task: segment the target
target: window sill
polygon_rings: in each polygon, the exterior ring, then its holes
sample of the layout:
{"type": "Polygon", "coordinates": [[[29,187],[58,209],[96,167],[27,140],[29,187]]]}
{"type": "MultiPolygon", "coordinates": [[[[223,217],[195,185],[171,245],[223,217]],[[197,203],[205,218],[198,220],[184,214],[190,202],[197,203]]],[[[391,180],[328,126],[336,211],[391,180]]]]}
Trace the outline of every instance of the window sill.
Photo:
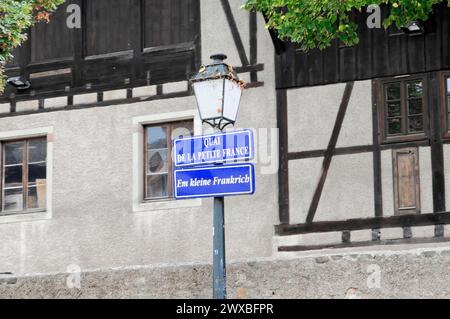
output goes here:
{"type": "Polygon", "coordinates": [[[181,200],[169,199],[165,199],[150,201],[145,201],[138,204],[133,205],[133,213],[148,212],[157,211],[172,210],[197,207],[202,207],[202,198],[196,199],[181,200]]]}
{"type": "Polygon", "coordinates": [[[412,135],[407,135],[388,137],[381,141],[381,145],[387,145],[391,144],[400,143],[415,142],[427,140],[427,136],[423,134],[416,134],[412,135]]]}
{"type": "Polygon", "coordinates": [[[47,220],[51,219],[52,216],[50,211],[30,211],[28,212],[18,212],[7,214],[4,213],[0,214],[0,224],[12,223],[27,222],[43,220],[47,220]]]}

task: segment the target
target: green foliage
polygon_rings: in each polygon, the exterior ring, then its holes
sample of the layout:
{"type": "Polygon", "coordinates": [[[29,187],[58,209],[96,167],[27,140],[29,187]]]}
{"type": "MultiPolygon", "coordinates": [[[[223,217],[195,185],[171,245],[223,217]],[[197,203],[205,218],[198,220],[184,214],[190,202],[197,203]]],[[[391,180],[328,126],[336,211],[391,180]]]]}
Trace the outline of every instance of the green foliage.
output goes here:
{"type": "Polygon", "coordinates": [[[4,71],[4,67],[7,61],[12,58],[12,51],[27,39],[26,30],[38,21],[49,21],[50,14],[56,10],[58,6],[62,4],[66,0],[0,0],[0,94],[5,86],[4,71]]]}
{"type": "Polygon", "coordinates": [[[315,48],[323,49],[330,46],[334,40],[338,39],[345,44],[350,46],[358,43],[357,26],[349,17],[350,12],[355,9],[360,11],[370,5],[387,5],[389,9],[389,16],[382,22],[385,29],[394,24],[399,28],[413,21],[419,20],[423,21],[427,20],[434,4],[447,3],[450,7],[450,0],[247,0],[243,7],[247,10],[255,9],[265,14],[268,21],[266,27],[276,30],[280,39],[289,39],[293,42],[299,43],[302,49],[306,51],[315,48]]]}

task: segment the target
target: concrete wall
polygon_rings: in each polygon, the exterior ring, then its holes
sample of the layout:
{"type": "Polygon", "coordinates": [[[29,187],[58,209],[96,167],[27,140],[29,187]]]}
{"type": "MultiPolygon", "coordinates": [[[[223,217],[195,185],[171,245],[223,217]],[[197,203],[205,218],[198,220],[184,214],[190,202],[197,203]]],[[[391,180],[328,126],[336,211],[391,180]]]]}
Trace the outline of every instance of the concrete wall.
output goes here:
{"type": "MultiPolygon", "coordinates": [[[[23,130],[51,128],[53,189],[49,195],[52,205],[51,214],[27,216],[0,216],[0,272],[12,272],[17,275],[59,272],[65,272],[71,264],[84,269],[120,267],[164,263],[209,262],[212,258],[212,199],[170,204],[164,203],[141,207],[135,205],[137,183],[133,175],[139,163],[140,151],[135,149],[136,134],[143,134],[139,119],[158,118],[163,122],[183,114],[196,114],[196,102],[194,96],[97,108],[95,107],[69,111],[60,111],[0,119],[0,136],[14,131],[26,136],[23,130]]],[[[257,131],[259,153],[256,165],[256,193],[253,197],[226,198],[227,250],[229,260],[272,255],[273,224],[277,224],[277,147],[272,145],[278,133],[269,129],[276,127],[274,76],[274,54],[270,37],[265,29],[262,16],[258,14],[258,62],[265,64],[265,70],[259,73],[259,80],[265,83],[263,87],[246,90],[243,96],[238,119],[238,127],[253,128],[257,131]]],[[[227,62],[236,66],[241,65],[219,0],[205,0],[201,2],[202,26],[202,48],[203,62],[207,63],[211,53],[223,52],[229,55],[227,62]]],[[[239,9],[242,1],[232,0],[231,5],[245,45],[248,51],[248,13],[239,9]]],[[[187,90],[185,83],[164,84],[163,92],[187,90]]],[[[96,96],[75,96],[75,103],[91,103],[96,96]]],[[[151,94],[154,88],[134,89],[135,96],[151,94]]],[[[55,99],[44,105],[48,108],[59,106],[63,101],[55,99]]],[[[124,92],[105,93],[105,99],[112,99],[124,92]]]]}

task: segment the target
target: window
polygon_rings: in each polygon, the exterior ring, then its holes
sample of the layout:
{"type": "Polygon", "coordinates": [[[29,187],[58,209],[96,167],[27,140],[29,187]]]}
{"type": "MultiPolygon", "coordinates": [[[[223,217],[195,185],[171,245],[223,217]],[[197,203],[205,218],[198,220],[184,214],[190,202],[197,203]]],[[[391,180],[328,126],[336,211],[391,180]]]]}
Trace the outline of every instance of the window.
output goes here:
{"type": "Polygon", "coordinates": [[[2,213],[7,214],[21,212],[44,210],[46,207],[47,174],[46,170],[47,160],[47,141],[45,137],[43,138],[37,138],[4,142],[2,144],[2,176],[1,209],[2,213]]]}
{"type": "Polygon", "coordinates": [[[420,138],[424,138],[427,126],[426,105],[424,81],[420,78],[410,79],[400,81],[391,81],[383,82],[380,87],[382,88],[380,123],[380,130],[383,142],[412,140],[420,138]]]}
{"type": "Polygon", "coordinates": [[[405,148],[392,151],[393,159],[394,196],[394,211],[395,215],[399,215],[420,213],[420,184],[419,169],[418,148],[405,148]]]}
{"type": "Polygon", "coordinates": [[[442,105],[444,106],[443,111],[443,123],[444,130],[446,131],[445,137],[450,137],[450,133],[449,135],[450,129],[450,73],[444,73],[442,86],[443,90],[443,98],[442,105]]]}
{"type": "Polygon", "coordinates": [[[450,77],[447,77],[446,80],[446,100],[445,98],[447,105],[447,115],[448,127],[450,127],[450,77]]]}
{"type": "Polygon", "coordinates": [[[172,140],[181,137],[193,136],[193,120],[162,124],[145,126],[145,137],[144,168],[145,172],[144,181],[144,199],[149,200],[173,198],[172,187],[172,178],[173,166],[171,157],[172,151],[172,140]]]}

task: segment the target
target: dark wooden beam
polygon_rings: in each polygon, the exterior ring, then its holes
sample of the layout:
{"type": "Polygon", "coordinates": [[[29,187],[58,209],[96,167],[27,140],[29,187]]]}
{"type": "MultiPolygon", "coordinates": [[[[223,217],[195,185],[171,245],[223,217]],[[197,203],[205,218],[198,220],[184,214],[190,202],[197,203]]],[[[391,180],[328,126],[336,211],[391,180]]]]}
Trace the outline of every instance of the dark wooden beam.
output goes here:
{"type": "Polygon", "coordinates": [[[251,88],[255,88],[264,86],[264,81],[257,81],[259,82],[254,82],[246,83],[245,88],[247,89],[251,88]]]}
{"type": "Polygon", "coordinates": [[[350,99],[353,90],[354,82],[350,82],[346,84],[346,85],[336,119],[334,127],[332,133],[325,155],[322,166],[322,171],[312,200],[308,212],[306,220],[307,223],[311,223],[313,221],[321,196],[328,172],[336,145],[341,129],[342,125],[350,99]]]}
{"type": "Polygon", "coordinates": [[[264,64],[255,64],[253,65],[249,65],[237,67],[233,67],[237,74],[242,73],[262,71],[264,70],[264,64]]]}
{"type": "MultiPolygon", "coordinates": [[[[257,52],[258,47],[257,36],[258,36],[257,31],[257,14],[256,10],[252,10],[249,15],[249,28],[250,44],[249,42],[250,48],[250,64],[254,66],[257,62],[257,52]]],[[[251,82],[258,82],[258,76],[257,72],[253,71],[250,75],[251,82]]]]}
{"type": "MultiPolygon", "coordinates": [[[[362,153],[373,152],[376,146],[370,145],[358,145],[356,146],[351,146],[347,147],[335,148],[333,152],[333,156],[344,155],[357,154],[362,153]]],[[[288,160],[297,160],[302,159],[324,157],[327,150],[323,149],[321,150],[314,150],[295,152],[288,152],[288,160]]],[[[380,151],[385,150],[396,149],[410,147],[430,146],[429,140],[418,140],[418,141],[389,144],[379,145],[380,151]]],[[[450,143],[450,140],[449,140],[444,143],[450,143]]]]}
{"type": "Polygon", "coordinates": [[[221,0],[221,3],[226,16],[227,21],[229,26],[231,30],[232,36],[236,46],[242,65],[248,65],[250,64],[246,54],[245,51],[241,37],[235,20],[228,0],[221,0]]]}
{"type": "Polygon", "coordinates": [[[386,144],[380,145],[380,149],[381,151],[385,150],[398,149],[411,147],[430,146],[430,141],[427,139],[421,139],[421,140],[406,142],[402,142],[386,144]]]}
{"type": "Polygon", "coordinates": [[[379,217],[383,216],[383,210],[382,187],[382,169],[381,162],[380,137],[379,130],[378,109],[378,105],[377,100],[379,89],[378,91],[377,81],[373,79],[372,84],[372,121],[373,143],[373,169],[374,191],[374,208],[375,216],[379,217]]]}
{"type": "MultiPolygon", "coordinates": [[[[432,172],[433,204],[434,212],[445,211],[446,209],[445,196],[445,183],[444,162],[443,145],[440,112],[441,108],[439,104],[439,94],[440,90],[438,74],[435,72],[428,74],[428,86],[427,90],[428,96],[428,106],[430,129],[431,158],[432,172]]],[[[435,237],[444,237],[444,229],[443,225],[435,225],[435,237]]]]}
{"type": "Polygon", "coordinates": [[[288,157],[288,116],[287,94],[286,90],[276,90],[277,112],[277,123],[279,131],[279,166],[278,175],[279,197],[279,216],[281,224],[289,224],[290,217],[289,210],[289,166],[288,157]]]}
{"type": "Polygon", "coordinates": [[[130,98],[118,100],[111,100],[94,103],[81,104],[73,105],[73,96],[68,96],[68,105],[63,107],[47,108],[27,111],[15,112],[15,107],[16,103],[14,99],[11,102],[11,109],[14,105],[14,113],[6,113],[0,114],[0,118],[4,118],[8,117],[29,115],[32,114],[47,113],[59,111],[67,111],[83,109],[88,108],[99,107],[103,107],[120,105],[124,105],[148,101],[167,99],[185,97],[193,95],[190,91],[182,91],[180,92],[168,93],[160,95],[155,95],[148,97],[143,98],[139,97],[130,98]]]}
{"type": "MultiPolygon", "coordinates": [[[[276,55],[280,55],[284,53],[289,46],[287,43],[287,41],[284,41],[280,40],[276,31],[276,30],[272,29],[269,29],[269,33],[271,37],[274,47],[276,55]]],[[[268,18],[266,14],[263,14],[266,25],[268,21],[268,18]]]]}
{"type": "Polygon", "coordinates": [[[11,99],[10,104],[10,112],[14,114],[16,113],[16,101],[15,99],[11,99]]]}
{"type": "Polygon", "coordinates": [[[275,226],[276,234],[280,236],[298,235],[301,234],[326,232],[347,231],[370,229],[420,226],[424,226],[450,224],[450,212],[443,212],[441,213],[417,214],[383,217],[379,217],[356,219],[351,219],[343,221],[328,221],[308,223],[288,225],[283,224],[275,226]]]}
{"type": "Polygon", "coordinates": [[[434,211],[437,212],[446,210],[445,199],[445,187],[444,164],[443,146],[442,137],[439,100],[439,95],[440,89],[438,76],[436,72],[428,73],[428,85],[427,89],[428,95],[428,103],[430,123],[430,133],[431,153],[432,175],[433,203],[434,211]]]}
{"type": "MultiPolygon", "coordinates": [[[[333,156],[338,155],[345,155],[362,153],[373,152],[373,146],[369,145],[360,145],[358,146],[345,147],[339,148],[335,148],[333,151],[333,156]]],[[[289,160],[296,160],[301,159],[321,157],[325,156],[327,150],[312,150],[308,151],[296,152],[291,152],[287,155],[289,160]]]]}
{"type": "Polygon", "coordinates": [[[313,250],[330,249],[342,248],[359,247],[378,245],[385,245],[408,244],[414,244],[435,243],[450,242],[450,238],[440,238],[432,237],[430,238],[408,238],[385,240],[373,241],[351,242],[346,242],[333,244],[315,245],[304,245],[282,246],[278,247],[278,252],[293,252],[313,250]]]}

